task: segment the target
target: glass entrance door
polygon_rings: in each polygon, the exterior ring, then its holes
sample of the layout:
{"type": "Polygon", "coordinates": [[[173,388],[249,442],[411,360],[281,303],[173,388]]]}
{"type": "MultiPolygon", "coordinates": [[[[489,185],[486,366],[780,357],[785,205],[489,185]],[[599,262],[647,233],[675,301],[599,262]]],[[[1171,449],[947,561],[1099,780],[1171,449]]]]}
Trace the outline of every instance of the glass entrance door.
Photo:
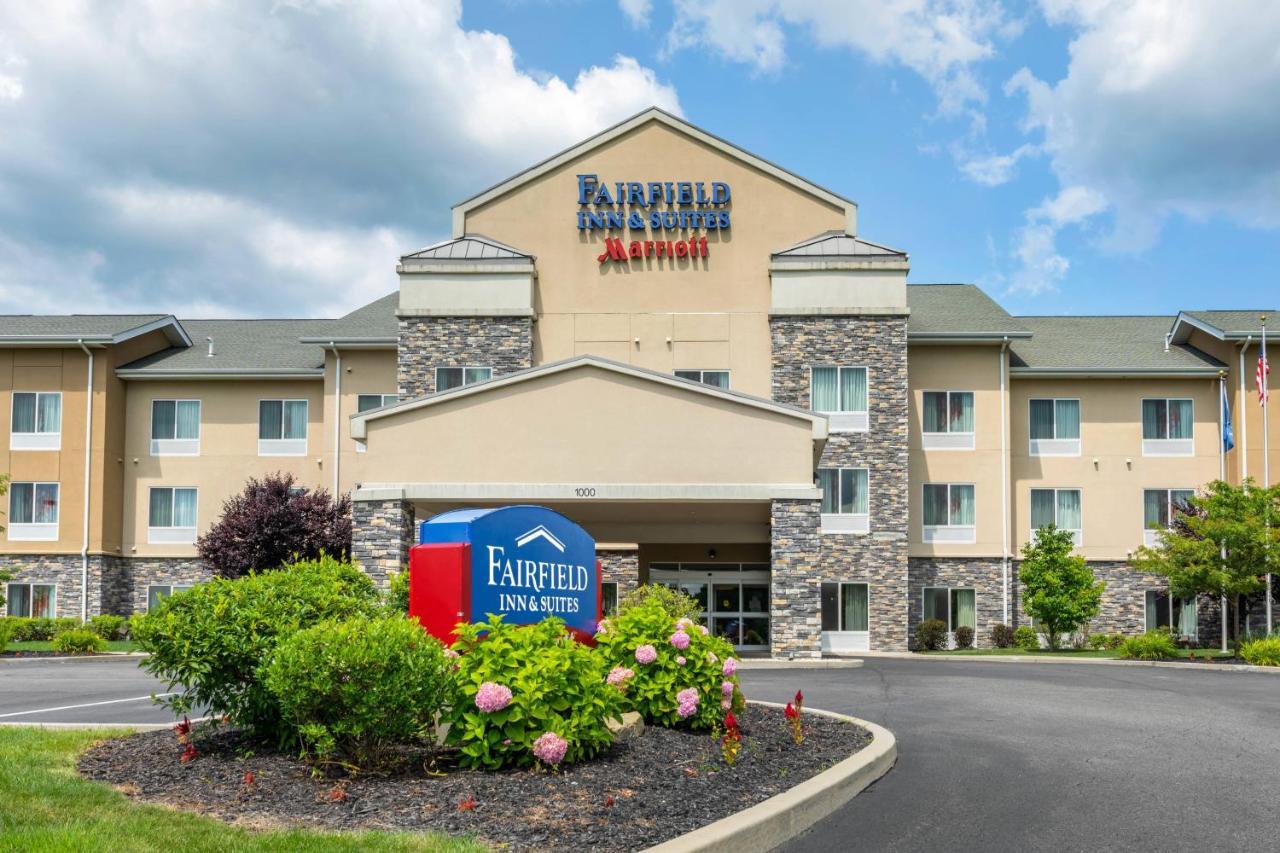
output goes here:
{"type": "Polygon", "coordinates": [[[740,651],[768,650],[770,641],[769,605],[770,601],[769,568],[767,564],[711,563],[655,563],[650,565],[650,580],[684,592],[699,602],[702,608],[701,620],[714,634],[727,640],[740,651]]]}

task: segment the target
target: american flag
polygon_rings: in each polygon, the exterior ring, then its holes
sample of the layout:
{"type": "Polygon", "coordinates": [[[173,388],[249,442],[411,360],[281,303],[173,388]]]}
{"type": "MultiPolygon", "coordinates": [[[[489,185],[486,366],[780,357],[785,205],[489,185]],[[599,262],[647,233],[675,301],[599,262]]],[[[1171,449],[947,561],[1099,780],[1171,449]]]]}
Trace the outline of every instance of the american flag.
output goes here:
{"type": "Polygon", "coordinates": [[[1267,405],[1268,399],[1267,381],[1269,373],[1269,364],[1266,355],[1266,347],[1265,326],[1264,328],[1261,352],[1257,365],[1256,376],[1256,381],[1260,404],[1267,405]]]}

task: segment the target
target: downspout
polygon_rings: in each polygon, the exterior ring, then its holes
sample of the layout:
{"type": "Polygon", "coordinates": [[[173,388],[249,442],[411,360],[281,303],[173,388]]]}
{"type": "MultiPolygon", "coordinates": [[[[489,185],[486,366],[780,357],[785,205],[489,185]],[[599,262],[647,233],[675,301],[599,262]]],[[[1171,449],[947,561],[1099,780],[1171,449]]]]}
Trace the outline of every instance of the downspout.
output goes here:
{"type": "Polygon", "coordinates": [[[83,339],[78,339],[79,345],[88,358],[87,369],[84,464],[82,545],[81,554],[81,621],[86,623],[88,616],[88,558],[90,527],[91,447],[93,407],[94,355],[90,349],[84,344],[83,339]]]}
{"type": "Polygon", "coordinates": [[[1003,624],[1010,625],[1010,534],[1007,437],[1008,422],[1006,393],[1007,389],[1007,353],[1010,339],[1006,336],[1002,342],[999,355],[1000,399],[1000,437],[1002,520],[1002,573],[1003,595],[1003,624]]]}
{"type": "Polygon", "coordinates": [[[339,493],[340,473],[340,452],[341,392],[342,370],[340,350],[336,346],[335,342],[331,341],[329,345],[335,356],[335,412],[333,450],[333,497],[336,502],[339,493]]]}

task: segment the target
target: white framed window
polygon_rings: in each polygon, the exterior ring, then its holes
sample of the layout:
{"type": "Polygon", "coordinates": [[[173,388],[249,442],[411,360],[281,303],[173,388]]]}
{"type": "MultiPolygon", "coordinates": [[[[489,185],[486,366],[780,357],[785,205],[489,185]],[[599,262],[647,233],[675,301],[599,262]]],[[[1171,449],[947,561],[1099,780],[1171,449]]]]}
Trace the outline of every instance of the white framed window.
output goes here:
{"type": "Polygon", "coordinates": [[[435,372],[436,384],[436,391],[441,392],[488,380],[492,377],[492,367],[471,366],[469,367],[437,367],[435,372]]]}
{"type": "Polygon", "coordinates": [[[953,632],[960,627],[967,627],[976,631],[976,593],[974,588],[960,587],[935,587],[923,587],[922,594],[922,620],[936,619],[946,623],[948,632],[953,632]]]}
{"type": "Polygon", "coordinates": [[[171,595],[192,589],[192,584],[153,584],[148,586],[148,611],[152,610],[159,605],[160,602],[171,595]]]}
{"type": "Polygon", "coordinates": [[[829,428],[833,432],[868,431],[868,369],[864,367],[840,366],[812,366],[810,372],[810,390],[811,410],[828,415],[829,428]]]}
{"type": "Polygon", "coordinates": [[[821,528],[823,533],[845,533],[864,534],[869,532],[869,468],[841,468],[837,469],[818,469],[817,482],[823,493],[821,508],[821,528]]]}
{"type": "Polygon", "coordinates": [[[193,544],[196,539],[197,517],[197,489],[186,487],[151,487],[149,493],[148,544],[193,544]]]}
{"type": "Polygon", "coordinates": [[[1029,452],[1031,456],[1079,456],[1081,452],[1080,431],[1080,399],[1041,398],[1029,400],[1029,421],[1030,443],[1029,452]]]}
{"type": "Polygon", "coordinates": [[[955,484],[927,483],[923,485],[922,538],[923,543],[976,543],[976,490],[974,484],[955,484]]]}
{"type": "Polygon", "coordinates": [[[61,392],[23,392],[15,391],[12,395],[11,434],[10,446],[12,450],[60,450],[62,398],[61,392]]]}
{"type": "Polygon", "coordinates": [[[58,539],[60,486],[55,482],[12,482],[9,487],[9,522],[7,528],[7,536],[10,541],[54,541],[58,539]]]}
{"type": "Polygon", "coordinates": [[[922,448],[928,450],[972,450],[975,446],[974,408],[974,393],[970,391],[924,391],[922,395],[922,448]]]}
{"type": "Polygon", "coordinates": [[[308,416],[308,401],[297,399],[271,399],[259,401],[259,425],[258,456],[301,456],[307,453],[308,416]]]}
{"type": "Polygon", "coordinates": [[[1194,638],[1197,634],[1197,603],[1195,598],[1183,598],[1171,597],[1167,591],[1149,590],[1145,592],[1145,628],[1149,631],[1164,627],[1179,635],[1194,638]]]}
{"type": "Polygon", "coordinates": [[[1159,544],[1158,531],[1170,528],[1177,514],[1194,494],[1194,489],[1145,489],[1143,493],[1143,510],[1144,514],[1143,537],[1143,545],[1153,547],[1159,544]]]}
{"type": "Polygon", "coordinates": [[[1034,540],[1035,532],[1044,526],[1055,525],[1057,528],[1071,532],[1074,544],[1078,547],[1082,545],[1082,494],[1079,488],[1032,488],[1030,493],[1031,536],[1034,540]]]}
{"type": "Polygon", "coordinates": [[[618,582],[601,582],[602,604],[602,612],[604,617],[611,617],[616,615],[618,606],[618,582]]]}
{"type": "Polygon", "coordinates": [[[1194,452],[1193,430],[1194,418],[1193,401],[1189,399],[1161,399],[1142,399],[1141,406],[1143,435],[1142,450],[1144,456],[1192,456],[1194,452]]]}
{"type": "Polygon", "coordinates": [[[386,394],[371,393],[357,395],[357,413],[392,405],[398,402],[398,394],[392,393],[386,394]]]}
{"type": "Polygon", "coordinates": [[[18,582],[8,584],[6,590],[6,608],[8,616],[19,617],[52,618],[56,617],[56,583],[36,583],[18,582]]]}
{"type": "Polygon", "coordinates": [[[192,399],[154,399],[152,403],[150,452],[152,456],[198,456],[200,451],[201,401],[192,399]]]}
{"type": "Polygon", "coordinates": [[[675,376],[708,385],[714,387],[727,390],[730,386],[730,372],[726,370],[683,369],[674,371],[675,376]]]}
{"type": "Polygon", "coordinates": [[[836,653],[869,651],[869,585],[864,582],[822,582],[820,590],[821,610],[821,651],[836,653]]]}

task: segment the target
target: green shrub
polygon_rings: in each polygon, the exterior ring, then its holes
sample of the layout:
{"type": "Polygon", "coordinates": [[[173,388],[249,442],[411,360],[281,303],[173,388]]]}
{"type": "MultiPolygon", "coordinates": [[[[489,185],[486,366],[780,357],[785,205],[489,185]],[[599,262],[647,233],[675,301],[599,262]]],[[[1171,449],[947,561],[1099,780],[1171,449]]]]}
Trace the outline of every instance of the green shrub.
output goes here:
{"type": "Polygon", "coordinates": [[[940,650],[946,648],[947,640],[947,624],[941,620],[935,619],[929,619],[918,623],[916,631],[917,648],[930,651],[940,650]]]}
{"type": "Polygon", "coordinates": [[[277,699],[286,725],[295,727],[304,750],[319,759],[339,758],[363,767],[379,763],[392,745],[412,740],[425,728],[431,731],[436,716],[450,697],[452,667],[440,642],[426,633],[417,622],[399,614],[380,618],[329,622],[299,631],[278,644],[264,669],[264,685],[277,699]]]}
{"type": "Polygon", "coordinates": [[[75,654],[101,652],[105,650],[106,644],[101,636],[88,628],[75,628],[62,631],[54,637],[52,643],[55,650],[62,653],[75,654]]]}
{"type": "Polygon", "coordinates": [[[618,606],[618,616],[632,609],[643,607],[651,602],[657,602],[670,618],[674,622],[680,619],[686,619],[695,623],[699,622],[703,608],[697,600],[681,591],[659,584],[644,584],[626,594],[618,606]]]}
{"type": "Polygon", "coordinates": [[[12,640],[19,642],[52,640],[55,635],[63,631],[81,627],[80,621],[72,617],[51,618],[45,617],[5,617],[7,621],[13,626],[13,633],[12,640]]]}
{"type": "Polygon", "coordinates": [[[958,649],[968,649],[973,647],[974,639],[974,629],[967,626],[958,626],[954,632],[955,638],[955,644],[958,649]]]}
{"type": "Polygon", "coordinates": [[[1036,631],[1030,626],[1024,625],[1018,627],[1013,634],[1013,643],[1015,647],[1025,650],[1038,650],[1040,646],[1039,638],[1036,631]]]}
{"type": "Polygon", "coordinates": [[[459,747],[461,765],[494,769],[505,766],[526,766],[535,762],[534,743],[550,732],[568,742],[562,761],[567,764],[598,754],[613,741],[605,720],[619,715],[621,693],[607,682],[603,657],[572,639],[561,620],[551,617],[531,626],[505,625],[500,616],[492,616],[488,623],[460,626],[453,650],[458,652],[455,699],[447,715],[450,725],[446,742],[459,747]]]}
{"type": "Polygon", "coordinates": [[[1008,648],[1014,645],[1014,632],[1010,625],[1004,624],[997,624],[992,627],[991,632],[991,640],[994,647],[999,648],[1008,648]]]}
{"type": "Polygon", "coordinates": [[[729,707],[739,711],[744,703],[736,673],[737,665],[732,645],[722,638],[713,636],[689,617],[673,617],[660,598],[653,597],[602,622],[597,637],[597,653],[603,661],[606,671],[632,671],[619,686],[625,709],[639,712],[650,723],[672,727],[683,724],[695,729],[709,729],[720,723],[729,707]],[[680,693],[687,690],[686,698],[696,697],[696,704],[681,700],[680,693]]]}
{"type": "Polygon", "coordinates": [[[1280,634],[1241,642],[1237,654],[1248,663],[1259,666],[1280,666],[1280,634]]]}
{"type": "Polygon", "coordinates": [[[1164,628],[1147,632],[1141,635],[1126,638],[1120,648],[1120,657],[1127,659],[1144,660],[1159,660],[1178,657],[1178,647],[1168,630],[1164,628]]]}
{"type": "Polygon", "coordinates": [[[126,621],[125,617],[114,615],[98,615],[90,618],[87,624],[88,628],[105,640],[112,641],[124,639],[126,621]]]}
{"type": "Polygon", "coordinates": [[[407,614],[409,606],[409,573],[407,569],[403,571],[390,573],[388,577],[389,583],[389,588],[386,599],[386,605],[389,612],[397,614],[407,614]]]}
{"type": "Polygon", "coordinates": [[[245,726],[258,736],[275,738],[282,746],[293,738],[292,728],[282,725],[279,701],[262,683],[262,668],[276,645],[298,631],[328,620],[378,616],[381,599],[371,580],[354,565],[325,556],[281,569],[230,580],[220,578],[201,584],[184,593],[166,598],[148,614],[130,623],[135,638],[149,655],[141,664],[148,672],[184,689],[163,702],[181,715],[201,706],[211,715],[225,715],[234,724],[245,726]]]}
{"type": "Polygon", "coordinates": [[[1104,634],[1093,634],[1088,636],[1087,644],[1090,649],[1099,650],[1106,649],[1109,639],[1108,635],[1104,634]]]}
{"type": "Polygon", "coordinates": [[[8,644],[11,640],[15,629],[13,625],[6,620],[0,620],[0,654],[6,650],[8,644]]]}
{"type": "Polygon", "coordinates": [[[1115,632],[1107,635],[1107,639],[1106,648],[1109,650],[1115,650],[1120,648],[1124,643],[1126,639],[1125,635],[1119,632],[1115,632]]]}
{"type": "Polygon", "coordinates": [[[146,614],[142,613],[137,613],[128,617],[127,622],[127,634],[130,639],[136,639],[140,622],[145,618],[146,614]]]}

